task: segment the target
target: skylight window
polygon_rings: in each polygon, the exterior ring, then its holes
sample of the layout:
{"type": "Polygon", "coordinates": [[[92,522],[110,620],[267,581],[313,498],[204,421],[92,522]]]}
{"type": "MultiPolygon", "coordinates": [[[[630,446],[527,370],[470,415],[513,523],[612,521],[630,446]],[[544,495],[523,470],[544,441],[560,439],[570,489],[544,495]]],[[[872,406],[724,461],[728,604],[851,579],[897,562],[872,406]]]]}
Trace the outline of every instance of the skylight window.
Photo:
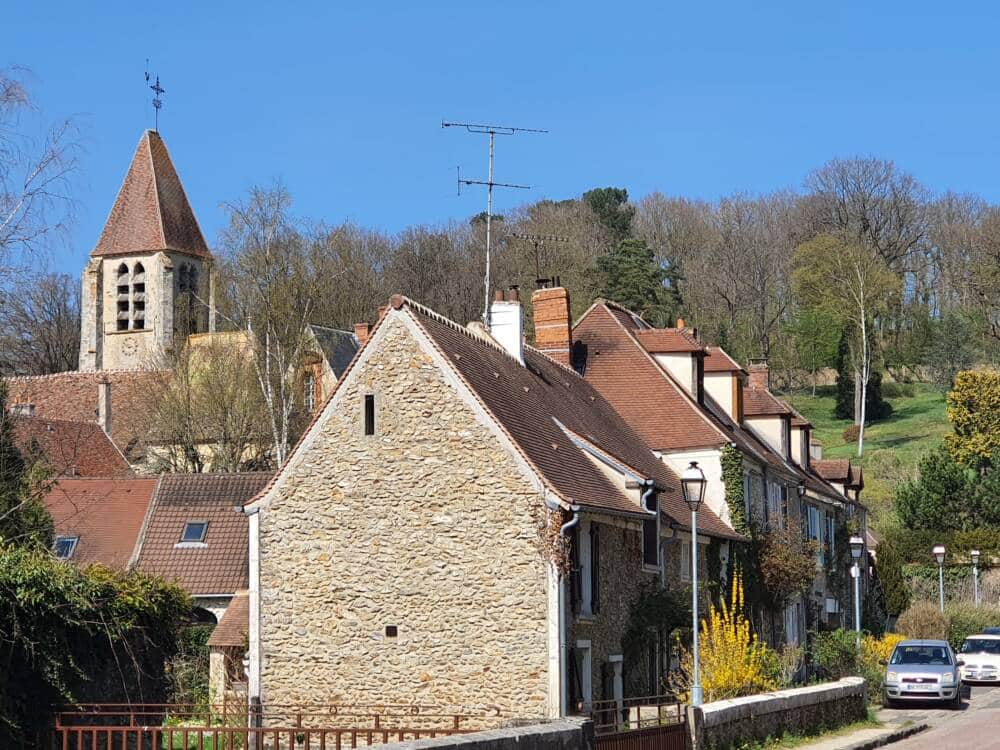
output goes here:
{"type": "Polygon", "coordinates": [[[62,560],[67,560],[71,558],[79,541],[79,536],[58,536],[55,541],[53,550],[56,557],[62,560]]]}
{"type": "Polygon", "coordinates": [[[204,542],[207,531],[208,521],[189,521],[185,523],[181,538],[181,543],[197,543],[204,542]]]}

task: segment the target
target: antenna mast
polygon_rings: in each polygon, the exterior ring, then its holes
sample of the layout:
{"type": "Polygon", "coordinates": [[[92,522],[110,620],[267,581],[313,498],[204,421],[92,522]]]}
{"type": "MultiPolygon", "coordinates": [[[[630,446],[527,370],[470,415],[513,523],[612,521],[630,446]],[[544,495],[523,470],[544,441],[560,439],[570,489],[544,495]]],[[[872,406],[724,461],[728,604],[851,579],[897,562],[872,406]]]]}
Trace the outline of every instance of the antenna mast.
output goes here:
{"type": "Polygon", "coordinates": [[[567,243],[573,241],[568,237],[553,235],[513,233],[509,237],[525,240],[532,242],[534,249],[536,272],[536,285],[540,288],[545,288],[559,277],[545,278],[540,277],[540,263],[539,248],[546,242],[560,242],[567,243]]]}
{"type": "Polygon", "coordinates": [[[494,148],[496,135],[513,135],[517,133],[547,133],[547,130],[494,125],[442,121],[442,128],[455,127],[464,127],[469,133],[489,134],[489,158],[488,177],[487,181],[462,179],[459,171],[457,175],[457,185],[459,194],[462,185],[483,185],[487,187],[486,238],[485,299],[483,319],[488,328],[490,324],[491,272],[491,232],[493,188],[498,187],[521,189],[529,189],[531,186],[496,182],[494,178],[494,148]]]}
{"type": "Polygon", "coordinates": [[[154,110],[154,130],[158,132],[158,118],[159,112],[162,106],[162,101],[160,97],[166,91],[161,87],[158,75],[155,78],[155,82],[150,85],[151,75],[148,69],[149,60],[147,57],[146,64],[145,80],[148,87],[154,92],[154,96],[152,103],[154,110]]]}

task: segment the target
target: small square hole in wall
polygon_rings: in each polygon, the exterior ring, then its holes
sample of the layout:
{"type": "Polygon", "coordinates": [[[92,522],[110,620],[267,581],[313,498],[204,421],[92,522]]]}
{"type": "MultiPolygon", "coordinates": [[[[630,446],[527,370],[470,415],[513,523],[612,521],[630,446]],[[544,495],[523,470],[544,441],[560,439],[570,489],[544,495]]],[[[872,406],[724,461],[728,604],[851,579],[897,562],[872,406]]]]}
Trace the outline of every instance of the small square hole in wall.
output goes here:
{"type": "Polygon", "coordinates": [[[388,638],[396,638],[398,635],[398,627],[394,625],[387,625],[385,628],[385,636],[388,638]]]}

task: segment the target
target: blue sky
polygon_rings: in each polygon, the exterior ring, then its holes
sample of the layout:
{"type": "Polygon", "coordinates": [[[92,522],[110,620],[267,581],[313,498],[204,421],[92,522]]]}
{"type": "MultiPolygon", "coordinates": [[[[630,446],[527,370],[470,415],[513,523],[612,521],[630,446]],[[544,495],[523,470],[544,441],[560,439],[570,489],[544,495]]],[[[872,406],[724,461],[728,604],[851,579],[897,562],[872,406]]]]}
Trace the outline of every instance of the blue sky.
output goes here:
{"type": "Polygon", "coordinates": [[[934,190],[954,189],[1000,200],[999,8],[970,3],[852,2],[629,3],[549,2],[182,2],[167,3],[18,2],[5,9],[0,65],[28,65],[35,73],[36,92],[47,117],[79,115],[87,139],[77,222],[66,246],[55,249],[53,267],[77,275],[100,231],[142,130],[153,122],[143,76],[147,56],[167,91],[160,126],[207,238],[213,243],[224,216],[219,203],[238,197],[250,185],[280,178],[294,195],[298,214],[333,223],[348,220],[389,230],[469,216],[483,209],[484,197],[478,189],[455,196],[455,166],[471,177],[486,176],[486,144],[482,137],[440,128],[441,118],[548,128],[548,133],[498,139],[497,180],[531,184],[534,190],[498,192],[498,211],[534,199],[572,197],[593,186],[622,185],[636,198],[654,190],[710,199],[737,191],[755,193],[800,186],[806,173],[833,156],[874,155],[894,160],[934,190]]]}

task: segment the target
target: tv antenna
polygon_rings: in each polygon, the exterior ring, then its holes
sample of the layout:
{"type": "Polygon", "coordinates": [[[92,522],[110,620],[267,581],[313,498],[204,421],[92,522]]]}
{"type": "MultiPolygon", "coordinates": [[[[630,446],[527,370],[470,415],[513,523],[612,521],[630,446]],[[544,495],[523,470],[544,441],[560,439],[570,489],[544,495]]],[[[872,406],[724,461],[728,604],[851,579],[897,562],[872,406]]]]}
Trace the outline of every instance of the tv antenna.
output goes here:
{"type": "Polygon", "coordinates": [[[539,248],[547,242],[558,242],[567,243],[573,241],[568,237],[553,235],[514,233],[508,235],[513,238],[532,242],[534,249],[534,254],[536,270],[536,285],[540,288],[544,288],[555,281],[557,277],[543,278],[540,275],[540,255],[539,248]]]}
{"type": "Polygon", "coordinates": [[[146,63],[145,82],[154,93],[154,97],[152,103],[154,110],[154,130],[158,132],[158,118],[159,112],[162,107],[162,101],[160,97],[166,91],[161,86],[159,76],[157,75],[154,83],[149,84],[152,77],[149,71],[149,59],[147,58],[146,63]]]}
{"type": "Polygon", "coordinates": [[[531,186],[496,182],[494,178],[494,148],[496,135],[513,135],[519,133],[547,133],[548,130],[495,125],[442,121],[442,128],[455,127],[464,127],[468,132],[478,134],[489,134],[489,156],[488,179],[484,181],[461,178],[460,169],[457,169],[457,187],[460,195],[461,185],[482,185],[487,187],[486,240],[485,302],[484,307],[483,320],[488,328],[490,321],[491,279],[491,230],[493,191],[494,187],[500,187],[518,189],[529,189],[531,186]]]}

